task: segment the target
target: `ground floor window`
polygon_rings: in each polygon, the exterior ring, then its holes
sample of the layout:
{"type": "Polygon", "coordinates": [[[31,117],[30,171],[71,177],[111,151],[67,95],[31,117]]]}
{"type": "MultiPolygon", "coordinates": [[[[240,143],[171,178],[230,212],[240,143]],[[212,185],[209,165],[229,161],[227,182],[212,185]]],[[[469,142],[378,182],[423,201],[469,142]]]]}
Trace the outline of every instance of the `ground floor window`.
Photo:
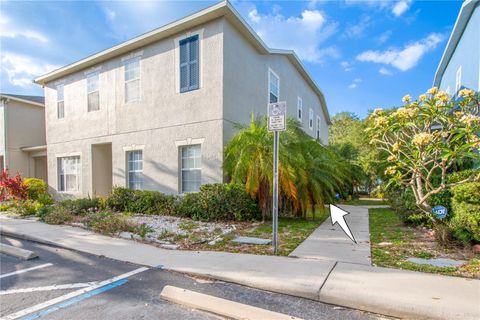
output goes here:
{"type": "Polygon", "coordinates": [[[181,148],[181,173],[180,171],[181,179],[181,193],[190,192],[195,192],[199,190],[201,183],[201,145],[194,145],[192,146],[186,146],[181,148]]]}
{"type": "Polygon", "coordinates": [[[136,150],[132,151],[127,151],[127,167],[128,171],[127,182],[128,188],[132,189],[137,190],[143,189],[143,150],[136,150]]]}
{"type": "Polygon", "coordinates": [[[68,157],[64,157],[58,158],[58,190],[62,192],[75,192],[80,190],[80,156],[72,156],[68,157]]]}

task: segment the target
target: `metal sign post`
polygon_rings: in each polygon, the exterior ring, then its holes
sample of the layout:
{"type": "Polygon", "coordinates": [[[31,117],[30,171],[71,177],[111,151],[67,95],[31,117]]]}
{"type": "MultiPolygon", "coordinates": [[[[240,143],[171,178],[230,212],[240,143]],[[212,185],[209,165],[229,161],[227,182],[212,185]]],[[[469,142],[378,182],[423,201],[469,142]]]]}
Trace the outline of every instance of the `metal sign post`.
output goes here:
{"type": "Polygon", "coordinates": [[[278,102],[268,104],[268,130],[274,132],[273,155],[273,172],[272,217],[272,245],[274,254],[277,254],[278,242],[278,170],[279,138],[279,131],[284,131],[286,128],[286,102],[278,102]]]}

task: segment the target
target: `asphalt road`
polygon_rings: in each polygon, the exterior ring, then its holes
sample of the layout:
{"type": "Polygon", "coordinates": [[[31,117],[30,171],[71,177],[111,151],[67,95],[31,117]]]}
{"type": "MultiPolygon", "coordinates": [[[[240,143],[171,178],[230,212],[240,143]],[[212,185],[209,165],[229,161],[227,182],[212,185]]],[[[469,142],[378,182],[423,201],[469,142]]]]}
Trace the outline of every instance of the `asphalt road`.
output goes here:
{"type": "Polygon", "coordinates": [[[36,252],[40,258],[28,261],[24,261],[0,253],[0,317],[4,317],[27,310],[33,306],[41,305],[53,299],[63,300],[51,306],[46,306],[33,312],[21,314],[22,319],[97,319],[219,319],[217,316],[186,308],[160,299],[159,294],[166,284],[203,293],[306,319],[386,319],[383,317],[355,310],[337,307],[308,300],[280,294],[267,292],[224,282],[203,280],[159,269],[138,270],[141,266],[36,243],[2,236],[0,241],[36,252]],[[139,272],[127,278],[115,281],[100,288],[70,299],[63,298],[69,293],[86,288],[87,283],[107,280],[135,270],[139,272]],[[39,268],[24,273],[11,275],[6,274],[33,267],[39,268]],[[51,285],[72,285],[65,288],[52,290],[51,285]],[[43,291],[36,291],[40,287],[48,287],[43,291]],[[26,288],[32,288],[25,292],[17,292],[26,288]]]}

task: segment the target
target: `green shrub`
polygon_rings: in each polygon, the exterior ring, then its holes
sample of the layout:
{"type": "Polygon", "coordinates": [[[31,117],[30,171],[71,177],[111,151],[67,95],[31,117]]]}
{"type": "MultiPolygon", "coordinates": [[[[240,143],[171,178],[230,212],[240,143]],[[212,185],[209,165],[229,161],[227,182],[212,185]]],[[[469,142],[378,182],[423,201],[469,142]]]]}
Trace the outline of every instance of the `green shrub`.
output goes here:
{"type": "Polygon", "coordinates": [[[466,170],[460,171],[449,174],[447,177],[449,183],[456,183],[458,182],[466,179],[475,173],[479,173],[476,175],[475,181],[479,181],[480,179],[480,172],[477,170],[472,169],[468,169],[466,170]]]}
{"type": "Polygon", "coordinates": [[[195,220],[210,221],[222,220],[225,221],[246,221],[258,219],[260,215],[256,202],[247,194],[243,186],[235,184],[208,184],[201,186],[199,193],[191,193],[184,195],[177,207],[177,214],[185,217],[189,217],[195,220]]]}
{"type": "Polygon", "coordinates": [[[74,199],[64,200],[57,203],[57,206],[62,207],[69,211],[74,215],[83,215],[87,213],[97,211],[101,209],[101,202],[99,198],[82,198],[78,199],[74,199]]]}
{"type": "Polygon", "coordinates": [[[37,201],[31,200],[27,200],[23,201],[20,201],[16,202],[15,206],[13,211],[17,214],[24,217],[29,216],[36,215],[39,209],[43,207],[43,205],[37,201]]]}
{"type": "Polygon", "coordinates": [[[40,194],[39,196],[38,194],[37,201],[40,203],[45,206],[48,205],[52,205],[54,203],[54,199],[48,194],[40,194]]]}
{"type": "Polygon", "coordinates": [[[73,220],[74,216],[69,210],[63,207],[59,206],[54,206],[47,209],[44,211],[40,211],[39,213],[41,216],[41,220],[49,224],[64,224],[73,220]]]}
{"type": "Polygon", "coordinates": [[[88,220],[87,224],[93,231],[108,235],[112,235],[119,232],[124,231],[134,232],[134,226],[128,223],[127,217],[123,214],[118,213],[114,213],[107,211],[101,211],[88,214],[88,220]]]}
{"type": "Polygon", "coordinates": [[[465,243],[480,243],[480,182],[471,182],[455,186],[452,189],[452,204],[453,216],[449,222],[449,226],[452,230],[455,237],[465,243]]]}
{"type": "Polygon", "coordinates": [[[173,215],[175,207],[175,196],[171,195],[166,195],[157,191],[137,190],[133,190],[121,187],[115,187],[106,201],[106,206],[114,211],[139,213],[146,214],[173,215]]]}
{"type": "Polygon", "coordinates": [[[39,196],[48,194],[48,186],[46,182],[44,180],[36,178],[26,178],[28,179],[24,179],[24,183],[27,187],[28,198],[32,200],[38,200],[39,196]]]}
{"type": "Polygon", "coordinates": [[[143,238],[145,238],[146,237],[148,233],[150,233],[154,232],[154,229],[148,225],[144,223],[143,224],[133,227],[133,233],[137,234],[143,238]]]}
{"type": "Polygon", "coordinates": [[[14,204],[9,202],[0,202],[0,211],[7,211],[15,206],[14,205],[14,204]]]}

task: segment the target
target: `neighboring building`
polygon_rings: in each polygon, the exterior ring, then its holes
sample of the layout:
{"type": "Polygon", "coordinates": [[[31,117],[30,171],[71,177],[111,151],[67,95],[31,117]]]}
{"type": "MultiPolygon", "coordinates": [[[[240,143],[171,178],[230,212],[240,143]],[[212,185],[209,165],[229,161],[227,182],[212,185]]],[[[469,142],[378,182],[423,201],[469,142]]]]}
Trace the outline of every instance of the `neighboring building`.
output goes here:
{"type": "Polygon", "coordinates": [[[248,123],[252,114],[265,115],[268,102],[286,100],[289,115],[300,120],[306,133],[327,144],[330,119],[323,94],[292,51],[269,49],[228,2],[222,2],[209,8],[42,76],[34,81],[45,87],[49,182],[57,198],[107,194],[113,186],[125,186],[135,189],[148,189],[173,194],[196,191],[201,184],[224,182],[223,161],[224,146],[234,134],[234,123],[248,123]]]}
{"type": "Polygon", "coordinates": [[[465,88],[480,91],[480,0],[466,0],[463,4],[449,40],[435,75],[434,82],[435,86],[448,93],[455,96],[460,89],[465,88]]]}
{"type": "Polygon", "coordinates": [[[11,174],[15,174],[18,172],[24,177],[35,177],[43,179],[47,181],[46,137],[45,136],[45,117],[44,98],[39,96],[32,96],[8,94],[0,93],[0,169],[8,168],[11,174]]]}

